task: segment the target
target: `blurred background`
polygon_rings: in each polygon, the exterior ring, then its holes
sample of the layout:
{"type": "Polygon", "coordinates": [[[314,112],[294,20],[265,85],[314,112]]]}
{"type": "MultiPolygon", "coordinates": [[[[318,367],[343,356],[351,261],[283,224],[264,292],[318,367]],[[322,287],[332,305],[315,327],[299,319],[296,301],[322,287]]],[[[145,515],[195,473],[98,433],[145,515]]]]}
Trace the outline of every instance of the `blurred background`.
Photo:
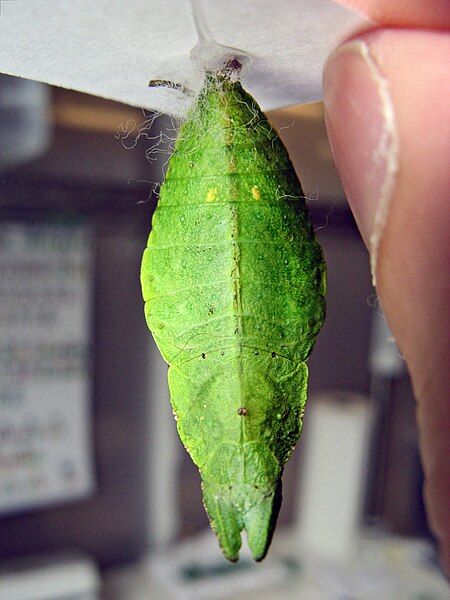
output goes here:
{"type": "Polygon", "coordinates": [[[381,313],[371,282],[368,257],[346,202],[328,147],[320,102],[271,112],[268,116],[286,144],[301,179],[317,235],[323,247],[328,268],[327,319],[310,360],[309,400],[304,433],[283,474],[283,503],[270,555],[260,566],[250,562],[244,549],[238,565],[228,565],[218,551],[202,504],[199,475],[177,437],[168,399],[165,368],[144,321],[139,279],[140,262],[174,132],[172,120],[109,101],[16,78],[0,76],[0,600],[244,598],[254,589],[259,598],[352,599],[390,598],[439,599],[447,597],[422,502],[422,477],[414,416],[415,405],[407,372],[381,313]]]}

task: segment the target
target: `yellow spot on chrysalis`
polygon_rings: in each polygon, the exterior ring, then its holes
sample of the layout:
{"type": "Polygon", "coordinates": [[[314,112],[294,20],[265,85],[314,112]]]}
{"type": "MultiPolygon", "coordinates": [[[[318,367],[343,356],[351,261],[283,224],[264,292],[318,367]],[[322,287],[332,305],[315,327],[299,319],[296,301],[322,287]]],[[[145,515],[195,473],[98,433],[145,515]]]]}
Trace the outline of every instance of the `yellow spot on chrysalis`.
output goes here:
{"type": "Polygon", "coordinates": [[[210,188],[208,191],[206,199],[207,202],[211,202],[215,201],[217,197],[218,189],[216,188],[210,188]]]}
{"type": "Polygon", "coordinates": [[[261,195],[258,186],[254,185],[251,189],[252,196],[255,200],[259,200],[261,199],[261,195]]]}

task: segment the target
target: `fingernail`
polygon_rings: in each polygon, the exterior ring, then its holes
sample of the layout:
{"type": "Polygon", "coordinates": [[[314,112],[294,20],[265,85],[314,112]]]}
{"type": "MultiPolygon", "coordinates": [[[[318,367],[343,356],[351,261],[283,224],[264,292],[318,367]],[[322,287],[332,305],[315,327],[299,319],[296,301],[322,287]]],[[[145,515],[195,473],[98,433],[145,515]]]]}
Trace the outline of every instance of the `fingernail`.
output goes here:
{"type": "Polygon", "coordinates": [[[371,269],[375,284],[377,252],[382,232],[384,228],[394,188],[398,164],[398,146],[394,112],[388,82],[383,75],[366,42],[362,40],[354,40],[343,45],[330,56],[324,68],[324,104],[327,129],[334,158],[346,194],[362,236],[371,254],[371,269]]]}

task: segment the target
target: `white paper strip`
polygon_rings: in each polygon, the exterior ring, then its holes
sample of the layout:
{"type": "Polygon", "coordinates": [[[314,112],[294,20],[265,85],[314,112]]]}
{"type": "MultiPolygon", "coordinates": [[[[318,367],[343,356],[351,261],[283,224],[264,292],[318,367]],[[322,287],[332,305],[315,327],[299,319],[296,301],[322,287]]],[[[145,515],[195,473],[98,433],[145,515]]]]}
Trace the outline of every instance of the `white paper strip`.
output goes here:
{"type": "MultiPolygon", "coordinates": [[[[0,27],[0,72],[36,80],[176,115],[183,114],[189,102],[180,92],[164,89],[148,89],[150,79],[166,79],[185,84],[197,91],[202,83],[188,55],[197,39],[189,0],[38,0],[9,0],[1,2],[0,27]]],[[[265,110],[321,99],[321,70],[327,55],[345,37],[367,24],[364,19],[330,0],[211,0],[200,3],[206,21],[216,42],[242,49],[252,57],[252,65],[244,80],[246,86],[265,110]]]]}

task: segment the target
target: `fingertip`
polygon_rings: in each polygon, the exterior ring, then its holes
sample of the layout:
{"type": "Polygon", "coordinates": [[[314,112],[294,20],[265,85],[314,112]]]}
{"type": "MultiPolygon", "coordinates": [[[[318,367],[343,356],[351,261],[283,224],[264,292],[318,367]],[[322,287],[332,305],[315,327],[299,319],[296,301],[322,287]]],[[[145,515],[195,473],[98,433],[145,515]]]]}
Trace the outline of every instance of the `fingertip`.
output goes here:
{"type": "Polygon", "coordinates": [[[364,241],[371,252],[374,275],[379,236],[384,225],[388,206],[392,196],[398,165],[398,138],[389,83],[371,52],[369,40],[362,38],[348,42],[335,51],[325,65],[323,78],[325,119],[334,158],[349,202],[364,241]]]}
{"type": "Polygon", "coordinates": [[[443,32],[416,30],[387,30],[369,33],[344,45],[329,59],[324,72],[324,99],[327,128],[334,157],[351,207],[362,234],[371,251],[372,266],[377,275],[377,291],[387,319],[409,368],[418,404],[417,416],[420,433],[420,444],[426,482],[426,499],[430,524],[441,544],[443,565],[450,570],[450,405],[448,392],[450,388],[448,332],[450,328],[450,281],[447,274],[450,261],[450,212],[448,208],[448,191],[450,187],[450,122],[448,107],[450,37],[443,32]],[[396,167],[389,175],[389,164],[396,167]]]}
{"type": "Polygon", "coordinates": [[[450,58],[450,37],[443,32],[379,29],[345,43],[332,54],[325,65],[323,78],[325,121],[334,158],[348,200],[363,238],[371,254],[372,272],[375,278],[379,246],[393,197],[408,187],[433,189],[444,197],[449,184],[449,172],[447,158],[449,154],[449,116],[446,101],[450,84],[450,73],[446,66],[450,58]]]}

